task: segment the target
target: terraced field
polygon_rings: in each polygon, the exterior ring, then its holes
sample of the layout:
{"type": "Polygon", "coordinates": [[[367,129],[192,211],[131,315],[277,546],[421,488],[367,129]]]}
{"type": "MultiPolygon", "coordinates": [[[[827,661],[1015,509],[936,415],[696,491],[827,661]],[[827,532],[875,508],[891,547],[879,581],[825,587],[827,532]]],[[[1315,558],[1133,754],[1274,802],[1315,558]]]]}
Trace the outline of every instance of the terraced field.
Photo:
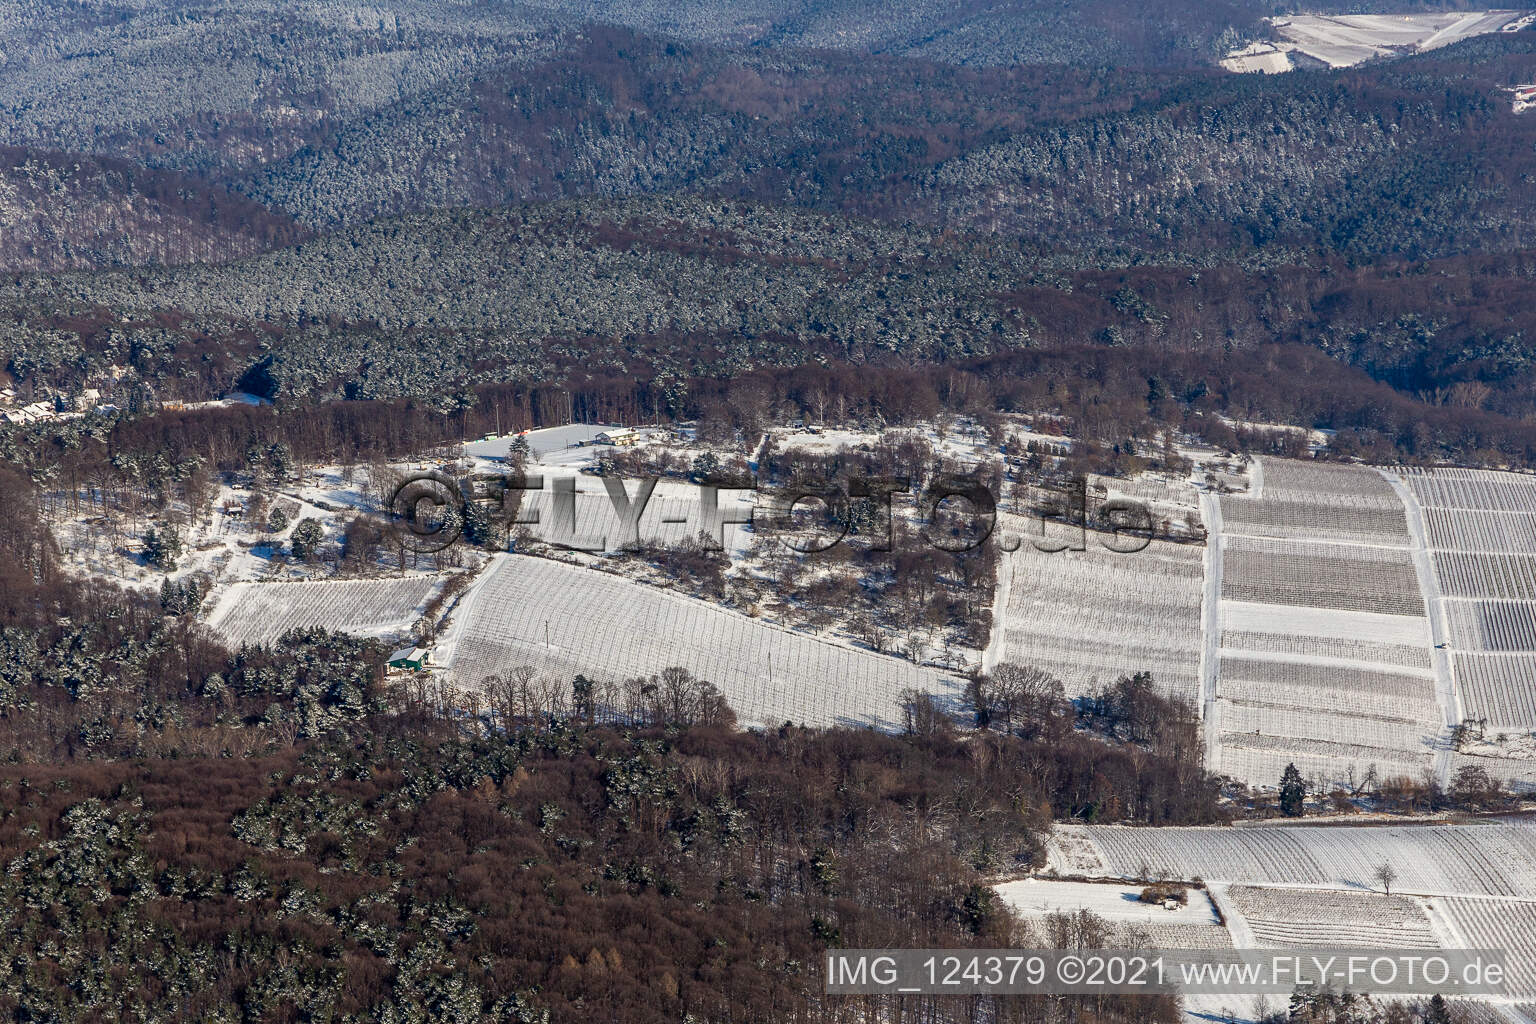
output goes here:
{"type": "Polygon", "coordinates": [[[745,723],[775,726],[787,721],[815,725],[847,724],[893,728],[899,720],[898,697],[907,687],[934,693],[956,707],[963,688],[958,678],[899,659],[843,646],[801,632],[782,629],[694,599],[637,584],[608,573],[544,559],[501,555],[467,596],[452,636],[439,649],[457,686],[475,687],[487,676],[526,666],[567,681],[577,673],[614,681],[658,673],[665,667],[681,666],[717,685],[745,723]]]}
{"type": "Polygon", "coordinates": [[[1408,643],[1386,643],[1360,638],[1318,636],[1229,630],[1223,633],[1220,641],[1222,649],[1232,652],[1251,652],[1262,655],[1297,655],[1321,662],[1327,659],[1355,662],[1371,662],[1429,671],[1431,666],[1428,650],[1424,646],[1408,643]]]}
{"type": "Polygon", "coordinates": [[[1142,949],[1229,949],[1234,946],[1231,933],[1221,925],[1194,925],[1162,922],[1140,923],[1124,923],[1115,931],[1116,942],[1125,948],[1142,949]]]}
{"type": "Polygon", "coordinates": [[[1527,513],[1490,511],[1463,508],[1449,509],[1426,507],[1426,517],[1431,545],[1438,550],[1456,550],[1491,553],[1506,552],[1528,552],[1536,549],[1536,515],[1527,513]]]}
{"type": "Polygon", "coordinates": [[[1481,511],[1536,513],[1536,492],[1530,476],[1492,471],[1454,468],[1412,473],[1409,479],[1410,487],[1421,504],[1427,507],[1481,511]]]}
{"type": "Polygon", "coordinates": [[[1460,551],[1434,552],[1433,561],[1442,592],[1447,597],[1530,601],[1536,599],[1536,555],[1514,554],[1483,554],[1460,551]]]}
{"type": "Polygon", "coordinates": [[[416,576],[398,579],[331,582],[255,583],[235,584],[224,594],[209,616],[209,625],[231,643],[267,644],[292,629],[319,626],[327,629],[366,635],[389,635],[406,633],[442,583],[442,577],[416,576]]]}
{"type": "Polygon", "coordinates": [[[1224,498],[1222,504],[1225,521],[1250,536],[1280,539],[1310,540],[1321,536],[1331,540],[1375,544],[1398,544],[1406,539],[1401,510],[1368,507],[1326,506],[1303,500],[1280,500],[1246,501],[1240,498],[1224,498]]]}
{"type": "MultiPolygon", "coordinates": [[[[1411,717],[1416,711],[1427,717],[1436,711],[1432,696],[1421,689],[1407,692],[1400,700],[1401,707],[1393,708],[1393,692],[1384,685],[1382,689],[1359,693],[1360,703],[1353,700],[1350,690],[1337,688],[1294,687],[1280,683],[1266,689],[1262,683],[1241,680],[1229,690],[1229,705],[1223,713],[1222,725],[1229,733],[1288,738],[1302,736],[1319,742],[1372,748],[1387,752],[1401,751],[1422,740],[1422,731],[1411,717]],[[1269,703],[1278,698],[1286,703],[1269,703]]],[[[1317,673],[1316,666],[1298,666],[1302,672],[1317,673]]],[[[1255,668],[1275,668],[1273,664],[1256,663],[1255,668]]],[[[1351,683],[1360,678],[1354,673],[1347,674],[1351,683]]],[[[1387,678],[1394,680],[1413,680],[1400,676],[1387,678]]]]}
{"type": "Polygon", "coordinates": [[[1222,518],[1227,532],[1248,537],[1369,544],[1408,547],[1410,539],[1404,511],[1391,486],[1372,470],[1361,467],[1272,459],[1263,459],[1263,492],[1255,496],[1224,496],[1221,501],[1222,518]]]}
{"type": "Polygon", "coordinates": [[[1468,717],[1487,719],[1496,733],[1502,726],[1526,729],[1536,722],[1536,661],[1529,653],[1511,654],[1473,653],[1456,653],[1454,660],[1457,685],[1463,707],[1468,717]]]}
{"type": "Polygon", "coordinates": [[[1401,748],[1332,742],[1312,737],[1245,734],[1222,729],[1219,734],[1220,747],[1215,769],[1218,773],[1259,786],[1276,787],[1286,768],[1294,764],[1315,791],[1320,786],[1354,789],[1373,767],[1379,779],[1405,777],[1416,780],[1434,768],[1434,756],[1427,751],[1421,755],[1401,748]]]}
{"type": "MultiPolygon", "coordinates": [[[[1437,708],[1432,691],[1426,690],[1424,675],[1379,671],[1368,677],[1361,676],[1361,669],[1349,663],[1295,662],[1247,659],[1224,654],[1221,667],[1223,696],[1235,706],[1250,705],[1274,708],[1283,713],[1312,715],[1322,713],[1346,720],[1357,716],[1396,723],[1432,720],[1437,708]]],[[[1226,719],[1229,729],[1238,718],[1226,719]]]]}

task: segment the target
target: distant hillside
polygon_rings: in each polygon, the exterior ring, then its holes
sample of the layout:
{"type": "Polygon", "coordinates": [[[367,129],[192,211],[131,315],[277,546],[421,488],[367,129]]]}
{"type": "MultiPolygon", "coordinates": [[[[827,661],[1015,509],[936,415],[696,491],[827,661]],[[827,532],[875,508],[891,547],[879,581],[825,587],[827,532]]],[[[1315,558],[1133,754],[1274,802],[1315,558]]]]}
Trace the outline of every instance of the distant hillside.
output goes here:
{"type": "Polygon", "coordinates": [[[270,0],[124,0],[109,6],[48,0],[0,0],[0,143],[102,153],[188,170],[223,171],[252,167],[290,154],[326,124],[377,110],[498,59],[515,59],[539,51],[538,31],[553,22],[548,13],[521,14],[515,6],[455,3],[450,0],[388,0],[369,6],[330,2],[297,5],[270,0]]]}
{"type": "Polygon", "coordinates": [[[569,35],[548,55],[502,62],[351,121],[329,123],[291,157],[271,160],[236,185],[316,227],[428,208],[514,203],[590,195],[611,197],[683,190],[862,212],[920,215],[925,203],[913,192],[934,167],[949,158],[1040,125],[1126,111],[1179,85],[1178,75],[1059,67],[963,68],[903,58],[686,46],[616,28],[591,28],[569,35]]]}
{"type": "Polygon", "coordinates": [[[0,147],[0,271],[88,270],[122,266],[228,261],[292,242],[303,234],[295,222],[249,199],[171,172],[146,170],[120,160],[0,147]]]}
{"type": "Polygon", "coordinates": [[[1258,15],[1274,12],[1251,0],[1028,0],[916,0],[898,5],[870,0],[686,0],[640,3],[629,0],[553,0],[551,7],[576,20],[622,24],[648,31],[719,43],[858,50],[968,64],[1064,63],[1186,66],[1210,62],[1229,43],[1262,30],[1258,15]]]}
{"type": "Polygon", "coordinates": [[[1536,33],[1481,39],[1411,60],[1335,74],[1296,73],[1279,80],[1209,71],[1170,73],[1064,68],[958,68],[904,59],[690,48],[613,29],[586,31],[548,58],[500,65],[342,126],[285,159],[270,162],[235,187],[318,228],[429,208],[504,204],[582,196],[617,197],[684,191],[1022,236],[1042,247],[1124,261],[1170,252],[1219,259],[1256,248],[1330,248],[1361,256],[1444,257],[1465,251],[1536,248],[1536,219],[1522,183],[1536,176],[1536,118],[1515,117],[1499,88],[1536,62],[1536,33]]]}
{"type": "MultiPolygon", "coordinates": [[[[105,362],[141,359],[144,373],[208,373],[223,359],[225,376],[206,382],[216,393],[236,385],[282,399],[404,396],[433,401],[479,379],[550,381],[591,374],[644,379],[661,371],[726,378],[766,366],[797,366],[813,358],[871,364],[953,363],[1020,352],[1069,351],[1199,353],[1258,352],[1277,342],[1310,346],[1414,396],[1521,417],[1536,414],[1536,309],[1528,300],[1533,254],[1352,266],[1344,258],[1313,252],[1227,263],[1197,260],[1118,268],[1043,259],[1003,237],[976,237],[738,202],[667,197],[611,202],[584,200],[513,209],[421,214],[354,227],[229,266],[30,278],[0,286],[0,316],[12,322],[0,353],[16,366],[56,366],[63,375],[89,357],[105,362]],[[149,326],[145,345],[115,322],[123,314],[149,326]],[[85,326],[106,312],[102,331],[85,326]]],[[[1233,386],[1233,400],[1294,389],[1283,375],[1233,386]]]]}
{"type": "Polygon", "coordinates": [[[140,0],[123,18],[91,18],[75,7],[11,4],[25,14],[0,28],[0,144],[100,153],[199,176],[320,229],[428,209],[685,192],[1026,236],[1039,246],[1126,262],[1172,252],[1222,258],[1258,247],[1337,248],[1359,256],[1441,257],[1484,247],[1504,251],[1536,245],[1535,221],[1522,184],[1536,173],[1536,119],[1513,117],[1499,86],[1531,77],[1536,32],[1480,39],[1400,62],[1266,82],[1213,69],[1108,67],[1117,24],[1154,16],[1194,40],[1205,23],[1173,0],[1140,5],[1099,0],[1064,11],[1046,3],[946,8],[955,19],[1036,16],[1038,45],[1059,45],[1066,25],[1099,25],[1100,49],[1061,56],[1086,65],[970,66],[850,51],[929,52],[870,35],[880,19],[849,4],[769,4],[744,36],[748,7],[715,10],[703,4],[564,6],[551,10],[432,3],[278,9],[261,2],[237,9],[207,0],[170,12],[162,0],[140,0]],[[570,19],[618,15],[651,29],[721,41],[692,44],[617,27],[574,27],[570,19]],[[808,26],[836,24],[852,26],[821,37],[808,26]],[[784,49],[836,41],[841,50],[784,49]]]}

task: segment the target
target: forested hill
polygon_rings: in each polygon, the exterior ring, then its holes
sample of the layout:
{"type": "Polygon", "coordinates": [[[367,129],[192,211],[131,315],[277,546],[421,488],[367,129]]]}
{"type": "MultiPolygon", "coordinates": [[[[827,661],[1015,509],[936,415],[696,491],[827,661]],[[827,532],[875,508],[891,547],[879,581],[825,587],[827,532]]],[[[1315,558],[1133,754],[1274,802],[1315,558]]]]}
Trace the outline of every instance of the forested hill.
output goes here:
{"type": "Polygon", "coordinates": [[[9,107],[23,133],[78,129],[94,120],[120,145],[137,139],[134,124],[190,119],[199,126],[203,146],[229,127],[266,124],[282,131],[318,111],[332,118],[384,106],[496,58],[522,58],[541,49],[543,38],[590,23],[617,25],[683,42],[735,47],[842,50],[974,65],[1037,63],[1190,67],[1209,63],[1238,40],[1264,31],[1259,17],[1274,11],[1260,0],[1009,0],[919,0],[898,6],[862,0],[690,0],[641,4],[608,0],[543,0],[537,3],[464,3],[453,0],[379,0],[363,5],[327,0],[299,5],[273,0],[118,0],[110,4],[41,0],[7,0],[0,4],[0,50],[5,56],[5,81],[0,82],[0,110],[9,107]]]}
{"type": "MultiPolygon", "coordinates": [[[[349,58],[372,91],[343,88],[344,61],[315,60],[229,96],[200,79],[145,79],[130,112],[119,97],[70,96],[85,80],[62,81],[57,98],[19,100],[26,75],[0,83],[17,113],[0,136],[61,149],[86,148],[201,175],[208,197],[230,189],[317,229],[424,209],[680,192],[736,198],[1026,237],[1031,245],[1107,265],[1179,255],[1240,260],[1253,250],[1333,249],[1361,259],[1386,255],[1428,259],[1472,251],[1512,251],[1536,245],[1526,183],[1536,174],[1536,118],[1514,115],[1500,87],[1536,75],[1536,32],[1483,38],[1410,60],[1343,72],[1261,76],[1057,67],[963,68],[906,59],[690,47],[614,28],[529,35],[510,58],[493,45],[349,58]]],[[[32,257],[6,250],[0,267],[103,266],[114,259],[32,257]]],[[[146,239],[117,243],[146,262],[164,261],[146,239]]],[[[287,239],[268,225],[250,233],[279,244],[287,239]]],[[[189,207],[220,206],[200,196],[189,207]]]]}
{"type": "Polygon", "coordinates": [[[174,172],[146,169],[118,159],[0,147],[0,267],[17,271],[82,270],[112,267],[227,261],[291,243],[303,234],[298,224],[248,198],[174,172]]]}
{"type": "MultiPolygon", "coordinates": [[[[0,142],[21,146],[0,186],[21,192],[0,257],[0,342],[11,379],[40,393],[82,387],[90,369],[130,363],[158,395],[199,400],[238,386],[283,400],[441,398],[496,380],[546,387],[599,378],[644,388],[805,364],[906,368],[1075,352],[1138,360],[1110,419],[1121,427],[1156,409],[1182,359],[1228,357],[1260,365],[1270,344],[1318,350],[1397,390],[1391,416],[1374,397],[1298,401],[1251,375],[1243,392],[1191,378],[1182,401],[1247,419],[1293,418],[1382,437],[1417,455],[1526,451],[1522,420],[1536,413],[1529,256],[1536,248],[1536,117],[1513,114],[1504,87],[1536,77],[1536,32],[1502,34],[1352,71],[1240,77],[1209,68],[958,64],[854,51],[902,49],[850,38],[842,51],[793,49],[790,30],[725,40],[730,18],[665,37],[572,21],[603,12],[452,5],[176,7],[141,0],[99,17],[83,8],[12,2],[1,31],[0,142]],[[1459,410],[1450,438],[1415,443],[1404,426],[1429,404],[1459,410]],[[47,275],[34,270],[116,268],[111,273],[47,275]]],[[[763,26],[807,25],[842,8],[785,4],[763,26]]],[[[1047,404],[1087,404],[1088,385],[1047,404]]],[[[670,11],[704,19],[704,7],[669,5],[670,11]]]]}
{"type": "Polygon", "coordinates": [[[300,150],[231,181],[253,195],[318,227],[428,207],[516,203],[587,195],[618,196],[681,190],[824,208],[925,217],[936,211],[920,190],[932,171],[945,161],[1043,126],[1126,112],[1178,86],[1183,77],[1172,73],[1059,67],[963,68],[908,59],[688,46],[622,29],[593,27],[564,36],[546,57],[502,61],[365,116],[326,123],[300,150]]]}
{"type": "Polygon", "coordinates": [[[977,365],[997,379],[1045,373],[1028,399],[1129,430],[1146,415],[1177,418],[1181,408],[1217,410],[1244,419],[1293,421],[1407,437],[1405,424],[1455,412],[1464,421],[1444,438],[1413,442],[1424,456],[1504,446],[1516,424],[1536,413],[1536,316],[1528,296],[1536,255],[1354,265],[1335,254],[1297,251],[1290,262],[1203,260],[1107,268],[1022,249],[1014,242],[740,202],[674,197],[616,201],[575,200],[526,208],[422,214],[357,226],[230,266],[16,278],[0,290],[6,363],[29,379],[70,387],[91,367],[129,363],[163,395],[205,399],[237,386],[292,403],[334,398],[412,398],[436,404],[490,380],[549,386],[606,379],[641,389],[806,364],[872,366],[977,365]],[[1319,380],[1316,361],[1303,371],[1294,357],[1269,354],[1277,345],[1304,346],[1357,368],[1319,380]],[[1399,390],[1404,409],[1370,386],[1370,376],[1399,390]]]}
{"type": "Polygon", "coordinates": [[[422,208],[523,202],[583,195],[618,196],[683,190],[1023,235],[1058,249],[1222,251],[1272,245],[1333,247],[1350,253],[1426,256],[1531,245],[1532,214],[1521,183],[1536,171],[1536,120],[1515,116],[1497,86],[1529,74],[1536,61],[1536,34],[1476,42],[1464,53],[1335,74],[1241,77],[1213,71],[1179,73],[1055,68],[961,69],[915,61],[686,48],[622,31],[593,29],[544,60],[501,64],[345,124],[235,184],[315,227],[422,208]]]}

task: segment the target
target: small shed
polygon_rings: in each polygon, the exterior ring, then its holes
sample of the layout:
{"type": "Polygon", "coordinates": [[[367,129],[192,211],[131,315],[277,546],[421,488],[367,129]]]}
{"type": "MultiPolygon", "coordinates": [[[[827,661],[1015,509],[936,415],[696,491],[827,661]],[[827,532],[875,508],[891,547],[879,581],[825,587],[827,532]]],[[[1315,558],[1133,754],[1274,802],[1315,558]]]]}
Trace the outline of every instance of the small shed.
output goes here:
{"type": "Polygon", "coordinates": [[[431,650],[413,647],[396,651],[389,656],[388,663],[389,668],[404,671],[419,671],[426,667],[430,660],[431,650]]]}

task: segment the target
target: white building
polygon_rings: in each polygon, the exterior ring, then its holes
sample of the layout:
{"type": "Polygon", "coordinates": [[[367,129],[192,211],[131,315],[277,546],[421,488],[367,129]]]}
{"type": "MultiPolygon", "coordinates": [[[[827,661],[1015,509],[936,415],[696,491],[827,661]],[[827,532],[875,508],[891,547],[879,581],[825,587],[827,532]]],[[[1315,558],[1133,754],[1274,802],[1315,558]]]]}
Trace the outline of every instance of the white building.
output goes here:
{"type": "Polygon", "coordinates": [[[615,427],[597,434],[594,440],[596,444],[602,444],[618,446],[632,446],[639,440],[639,433],[632,428],[622,427],[615,427]]]}

